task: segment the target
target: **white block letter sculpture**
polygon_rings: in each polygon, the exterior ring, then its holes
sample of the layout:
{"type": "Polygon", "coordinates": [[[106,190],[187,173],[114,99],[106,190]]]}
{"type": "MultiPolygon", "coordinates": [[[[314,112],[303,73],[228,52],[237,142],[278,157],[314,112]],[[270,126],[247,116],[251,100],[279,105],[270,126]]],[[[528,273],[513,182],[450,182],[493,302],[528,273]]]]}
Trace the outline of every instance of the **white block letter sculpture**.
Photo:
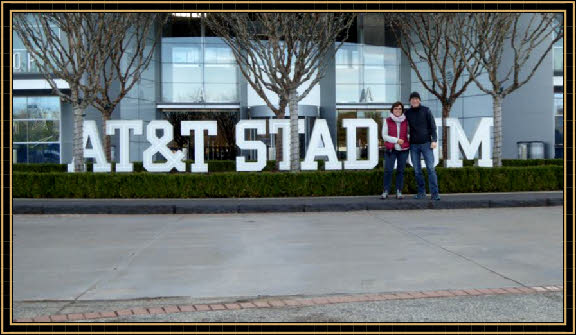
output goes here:
{"type": "MultiPolygon", "coordinates": [[[[282,129],[282,143],[283,145],[282,160],[279,164],[279,170],[290,170],[290,152],[291,148],[290,133],[290,119],[269,119],[269,132],[272,134],[277,134],[279,129],[282,129]]],[[[303,119],[298,119],[298,133],[305,133],[305,125],[303,119]]]]}
{"type": "Polygon", "coordinates": [[[372,119],[343,119],[343,127],[346,128],[347,152],[347,159],[344,163],[344,169],[372,169],[378,165],[379,154],[378,149],[378,127],[376,122],[372,119]],[[368,160],[358,160],[356,150],[357,128],[368,128],[368,160]]]}
{"type": "MultiPolygon", "coordinates": [[[[84,159],[89,158],[94,158],[94,162],[93,169],[94,172],[111,172],[111,164],[107,162],[97,128],[96,121],[92,120],[85,120],[83,123],[83,137],[84,159]],[[92,145],[91,149],[86,149],[89,137],[92,145]]],[[[68,166],[68,172],[74,172],[74,158],[68,166]]],[[[85,166],[86,169],[86,163],[85,166]]]]}
{"type": "Polygon", "coordinates": [[[207,130],[208,135],[217,135],[217,121],[181,121],[181,135],[186,136],[190,136],[190,131],[194,130],[194,162],[191,166],[191,172],[208,172],[208,165],[204,161],[204,130],[207,130]]]}
{"type": "Polygon", "coordinates": [[[183,161],[184,157],[184,154],[180,149],[173,154],[167,145],[173,138],[173,127],[168,121],[162,120],[156,120],[150,122],[147,128],[147,139],[152,145],[143,152],[143,165],[146,170],[152,172],[169,172],[172,168],[176,168],[179,172],[185,172],[186,167],[183,161]],[[162,163],[153,163],[153,156],[157,153],[161,153],[167,161],[162,163]],[[160,128],[163,132],[162,137],[157,136],[156,131],[160,128]]]}
{"type": "Polygon", "coordinates": [[[449,129],[449,158],[447,161],[447,167],[462,167],[463,163],[460,155],[459,144],[462,148],[462,150],[466,159],[473,159],[481,145],[481,159],[478,160],[478,166],[483,167],[492,167],[493,163],[491,155],[490,129],[493,125],[493,118],[481,118],[481,119],[475,131],[471,142],[469,142],[462,127],[457,119],[452,118],[448,118],[446,122],[449,129]]]}
{"type": "Polygon", "coordinates": [[[235,132],[236,138],[236,143],[240,150],[257,150],[257,162],[246,162],[246,158],[243,156],[236,157],[236,171],[262,171],[266,165],[267,158],[266,145],[261,141],[245,141],[245,129],[256,129],[258,135],[262,135],[266,134],[266,120],[242,120],[237,123],[235,132]]]}
{"type": "Polygon", "coordinates": [[[325,163],[325,170],[337,170],[342,169],[342,163],[337,158],[336,153],[327,124],[326,119],[316,119],[312,132],[308,148],[304,160],[301,165],[302,170],[318,170],[318,164],[315,160],[315,156],[327,156],[328,160],[325,163]]]}
{"type": "Polygon", "coordinates": [[[133,164],[129,160],[129,135],[130,129],[133,129],[133,133],[136,135],[142,135],[143,129],[143,120],[110,120],[106,122],[106,135],[114,135],[115,129],[119,129],[120,139],[120,159],[118,164],[116,164],[116,172],[133,172],[133,164]]]}

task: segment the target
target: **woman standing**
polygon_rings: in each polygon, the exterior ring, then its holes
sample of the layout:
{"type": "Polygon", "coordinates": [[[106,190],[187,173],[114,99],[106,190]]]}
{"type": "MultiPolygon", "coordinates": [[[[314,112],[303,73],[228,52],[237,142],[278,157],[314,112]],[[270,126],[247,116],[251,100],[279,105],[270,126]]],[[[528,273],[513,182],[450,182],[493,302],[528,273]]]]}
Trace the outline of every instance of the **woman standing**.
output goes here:
{"type": "Polygon", "coordinates": [[[381,199],[387,199],[390,192],[390,186],[395,162],[397,163],[396,186],[396,199],[402,199],[403,177],[410,146],[409,141],[409,131],[408,122],[404,114],[404,108],[402,102],[395,102],[391,108],[390,116],[384,120],[382,132],[386,148],[385,152],[384,191],[381,196],[381,199]]]}

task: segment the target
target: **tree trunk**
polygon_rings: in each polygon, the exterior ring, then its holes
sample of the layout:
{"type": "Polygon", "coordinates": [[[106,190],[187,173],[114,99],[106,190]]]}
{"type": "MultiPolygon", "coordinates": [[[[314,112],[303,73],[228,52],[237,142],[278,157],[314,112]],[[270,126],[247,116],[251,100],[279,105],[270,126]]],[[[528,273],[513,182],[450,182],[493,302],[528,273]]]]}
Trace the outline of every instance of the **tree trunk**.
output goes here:
{"type": "MultiPolygon", "coordinates": [[[[278,172],[280,169],[279,165],[283,157],[283,150],[284,150],[282,138],[282,133],[280,133],[286,130],[279,130],[275,135],[276,151],[275,160],[276,158],[275,168],[278,172]]],[[[285,113],[283,112],[278,115],[277,114],[277,119],[284,119],[285,117],[285,113]]]]}
{"type": "Polygon", "coordinates": [[[298,125],[298,104],[297,93],[296,89],[290,90],[289,97],[290,123],[291,138],[290,167],[290,172],[300,172],[300,151],[298,125]]]}
{"type": "Polygon", "coordinates": [[[502,127],[501,123],[502,117],[502,97],[498,95],[493,97],[493,114],[494,119],[493,134],[494,139],[493,148],[493,167],[502,167],[501,155],[502,156],[501,150],[502,142],[502,127]]]}
{"type": "Polygon", "coordinates": [[[111,141],[110,136],[106,134],[106,125],[108,121],[109,121],[111,116],[111,112],[109,111],[105,111],[107,112],[102,113],[102,134],[104,141],[104,149],[106,157],[107,162],[111,162],[112,161],[111,156],[111,141]]]}
{"type": "MultiPolygon", "coordinates": [[[[448,154],[449,143],[448,140],[448,134],[447,119],[450,115],[451,105],[446,104],[442,106],[442,152],[443,166],[445,167],[447,166],[448,154]]],[[[451,152],[450,154],[452,155],[456,155],[459,153],[455,152],[451,152]]]]}
{"type": "Polygon", "coordinates": [[[77,105],[73,106],[74,114],[74,127],[73,150],[74,168],[74,172],[84,172],[84,158],[83,135],[83,120],[84,108],[77,105]]]}

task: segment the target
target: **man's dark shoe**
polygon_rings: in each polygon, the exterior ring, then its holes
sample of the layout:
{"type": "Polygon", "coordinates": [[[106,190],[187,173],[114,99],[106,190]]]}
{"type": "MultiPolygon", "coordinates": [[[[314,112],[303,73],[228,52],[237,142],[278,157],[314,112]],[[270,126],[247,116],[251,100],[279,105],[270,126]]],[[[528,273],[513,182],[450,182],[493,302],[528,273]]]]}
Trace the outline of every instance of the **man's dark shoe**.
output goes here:
{"type": "Polygon", "coordinates": [[[425,199],[426,195],[424,194],[418,194],[414,196],[413,199],[415,199],[420,200],[425,199]]]}
{"type": "Polygon", "coordinates": [[[440,198],[438,194],[433,195],[431,196],[431,200],[436,200],[436,201],[440,200],[440,198]]]}

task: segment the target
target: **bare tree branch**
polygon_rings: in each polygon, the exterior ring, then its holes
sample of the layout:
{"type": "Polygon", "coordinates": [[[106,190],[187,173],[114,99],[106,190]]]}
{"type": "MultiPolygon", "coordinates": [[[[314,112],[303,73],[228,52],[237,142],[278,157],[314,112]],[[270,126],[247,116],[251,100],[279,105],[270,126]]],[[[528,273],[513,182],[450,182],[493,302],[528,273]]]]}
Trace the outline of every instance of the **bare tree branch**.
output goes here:
{"type": "MultiPolygon", "coordinates": [[[[467,31],[461,29],[460,24],[463,14],[449,13],[387,13],[387,19],[398,41],[400,48],[405,55],[412,69],[425,89],[436,97],[442,105],[442,137],[445,144],[448,136],[446,121],[457,98],[461,96],[470,84],[480,72],[479,61],[467,66],[470,62],[466,60],[473,58],[479,47],[477,41],[471,38],[463,38],[467,31]],[[430,80],[425,79],[423,73],[424,69],[430,71],[430,80]]],[[[448,154],[448,145],[442,145],[442,154],[446,161],[448,154]]]]}
{"type": "MultiPolygon", "coordinates": [[[[290,106],[291,132],[291,171],[299,171],[299,143],[297,125],[298,114],[297,107],[298,102],[308,95],[314,86],[319,82],[326,72],[326,57],[333,56],[344,41],[334,43],[338,35],[343,31],[347,32],[355,18],[355,14],[321,13],[256,13],[252,14],[238,13],[208,13],[206,17],[206,22],[212,31],[216,32],[230,47],[239,65],[240,70],[250,85],[278,118],[284,118],[286,105],[290,106]],[[265,91],[270,90],[278,96],[279,102],[277,106],[271,102],[265,91]],[[299,96],[296,90],[306,84],[299,96]]],[[[277,151],[277,162],[281,157],[277,151]]]]}
{"type": "MultiPolygon", "coordinates": [[[[467,59],[466,67],[470,68],[474,62],[479,63],[485,68],[491,87],[487,87],[476,78],[475,83],[484,92],[491,95],[493,99],[494,121],[494,141],[493,160],[495,166],[501,166],[501,145],[502,141],[501,114],[501,105],[504,98],[524,85],[532,78],[556,42],[563,38],[563,22],[553,13],[469,13],[460,22],[462,29],[468,31],[463,37],[469,41],[476,41],[475,46],[477,51],[472,59],[467,59]],[[507,69],[502,69],[502,62],[508,43],[513,55],[513,64],[507,69]],[[529,60],[534,60],[531,66],[527,66],[529,60]]],[[[460,54],[465,50],[459,49],[460,54]]]]}

